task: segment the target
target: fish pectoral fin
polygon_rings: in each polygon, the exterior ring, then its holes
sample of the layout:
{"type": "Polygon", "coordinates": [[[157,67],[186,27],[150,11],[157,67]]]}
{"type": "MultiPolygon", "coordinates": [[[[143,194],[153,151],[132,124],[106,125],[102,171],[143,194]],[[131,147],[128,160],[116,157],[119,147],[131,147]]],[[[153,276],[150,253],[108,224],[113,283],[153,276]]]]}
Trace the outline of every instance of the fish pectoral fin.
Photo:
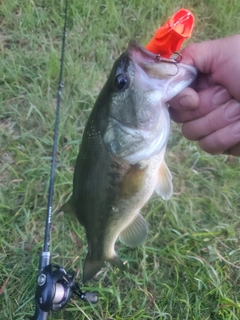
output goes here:
{"type": "Polygon", "coordinates": [[[173,190],[172,180],[172,176],[164,160],[158,171],[158,174],[157,183],[155,187],[155,192],[159,195],[165,200],[167,200],[172,196],[173,190]]]}
{"type": "Polygon", "coordinates": [[[145,240],[147,236],[148,232],[148,227],[147,223],[140,213],[138,214],[134,220],[121,232],[119,236],[119,240],[123,243],[131,247],[134,247],[139,245],[143,243],[145,240]]]}
{"type": "Polygon", "coordinates": [[[87,256],[85,261],[83,271],[83,275],[82,279],[83,283],[91,279],[100,271],[104,264],[104,259],[95,260],[90,258],[92,257],[87,256]]]}

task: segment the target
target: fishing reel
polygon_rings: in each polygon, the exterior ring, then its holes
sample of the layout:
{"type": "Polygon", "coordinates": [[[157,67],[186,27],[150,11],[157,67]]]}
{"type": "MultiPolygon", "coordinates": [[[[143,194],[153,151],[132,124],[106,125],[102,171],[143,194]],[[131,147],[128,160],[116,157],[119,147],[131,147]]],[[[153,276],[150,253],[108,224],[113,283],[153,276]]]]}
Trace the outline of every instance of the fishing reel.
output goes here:
{"type": "Polygon", "coordinates": [[[84,302],[97,303],[98,297],[95,292],[82,292],[79,285],[75,281],[75,273],[71,274],[66,272],[64,268],[58,265],[53,264],[49,264],[43,268],[37,279],[37,287],[35,296],[36,306],[35,313],[31,320],[40,320],[47,319],[47,315],[50,310],[55,311],[62,309],[67,303],[71,297],[75,294],[84,302]]]}

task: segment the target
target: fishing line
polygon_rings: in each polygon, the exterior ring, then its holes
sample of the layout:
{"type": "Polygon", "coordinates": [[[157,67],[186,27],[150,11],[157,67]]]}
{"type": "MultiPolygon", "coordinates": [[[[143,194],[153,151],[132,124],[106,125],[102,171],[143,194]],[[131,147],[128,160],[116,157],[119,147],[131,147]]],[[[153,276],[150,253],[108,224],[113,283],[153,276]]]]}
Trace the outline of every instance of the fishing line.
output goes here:
{"type": "Polygon", "coordinates": [[[68,0],[65,0],[64,19],[64,24],[62,38],[62,43],[60,63],[60,69],[57,99],[55,119],[54,135],[53,142],[52,160],[50,174],[49,188],[47,210],[45,231],[43,251],[40,257],[38,269],[39,273],[37,281],[37,286],[35,296],[35,312],[31,320],[47,320],[49,311],[52,310],[56,311],[62,309],[67,303],[74,293],[81,299],[86,302],[97,303],[98,298],[95,292],[82,292],[79,285],[75,281],[75,272],[71,273],[67,273],[63,267],[55,264],[50,264],[51,256],[49,251],[50,245],[50,233],[52,210],[52,203],[54,192],[54,183],[56,163],[59,127],[60,110],[61,102],[62,90],[64,86],[63,79],[64,56],[65,52],[65,45],[67,25],[68,0]]]}

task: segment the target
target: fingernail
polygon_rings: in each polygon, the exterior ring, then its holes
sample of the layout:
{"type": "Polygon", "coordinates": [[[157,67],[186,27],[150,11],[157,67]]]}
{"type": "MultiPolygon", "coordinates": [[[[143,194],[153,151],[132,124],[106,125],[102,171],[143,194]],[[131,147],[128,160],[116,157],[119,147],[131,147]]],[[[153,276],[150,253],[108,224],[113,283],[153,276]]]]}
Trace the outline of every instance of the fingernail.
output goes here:
{"type": "Polygon", "coordinates": [[[179,99],[179,104],[184,108],[190,109],[195,107],[193,105],[193,100],[191,96],[190,95],[186,95],[184,96],[179,99]]]}
{"type": "Polygon", "coordinates": [[[234,135],[239,135],[240,133],[240,121],[237,122],[233,124],[232,123],[231,130],[234,135]]]}
{"type": "Polygon", "coordinates": [[[240,103],[236,101],[237,102],[230,102],[230,103],[225,109],[224,113],[227,120],[232,120],[238,116],[240,116],[240,103]]]}
{"type": "Polygon", "coordinates": [[[219,105],[223,104],[228,101],[231,97],[231,96],[227,90],[228,89],[222,88],[220,88],[220,90],[219,88],[213,96],[212,99],[212,103],[215,105],[219,105]]]}

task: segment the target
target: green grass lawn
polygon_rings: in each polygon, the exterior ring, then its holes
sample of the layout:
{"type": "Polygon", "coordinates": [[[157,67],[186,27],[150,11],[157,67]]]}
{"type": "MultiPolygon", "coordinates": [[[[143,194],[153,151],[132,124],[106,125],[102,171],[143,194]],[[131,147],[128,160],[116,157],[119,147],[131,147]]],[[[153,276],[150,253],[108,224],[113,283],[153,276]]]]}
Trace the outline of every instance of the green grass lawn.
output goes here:
{"type": "MultiPolygon", "coordinates": [[[[125,273],[108,264],[95,279],[87,284],[99,293],[99,303],[93,306],[84,303],[80,300],[71,300],[64,310],[50,315],[49,319],[109,319],[224,320],[240,320],[240,159],[229,156],[211,156],[201,151],[196,143],[185,140],[178,125],[173,124],[167,152],[167,162],[173,175],[174,195],[168,202],[161,201],[155,194],[142,211],[149,224],[149,236],[145,245],[136,249],[131,249],[119,244],[119,256],[128,261],[125,273]]],[[[43,243],[53,136],[63,21],[64,1],[48,0],[6,0],[1,3],[0,12],[0,174],[0,320],[19,320],[34,312],[34,297],[39,256],[43,243]]],[[[63,91],[51,235],[52,262],[64,265],[67,270],[77,269],[79,280],[87,248],[84,230],[73,216],[57,214],[58,210],[71,193],[73,170],[86,120],[97,96],[105,81],[114,61],[126,47],[129,40],[134,39],[145,45],[152,36],[156,28],[183,6],[194,13],[196,20],[193,35],[189,42],[193,42],[220,37],[240,32],[240,1],[236,0],[142,1],[131,0],[125,1],[69,0],[68,29],[66,48],[63,91]]]]}

